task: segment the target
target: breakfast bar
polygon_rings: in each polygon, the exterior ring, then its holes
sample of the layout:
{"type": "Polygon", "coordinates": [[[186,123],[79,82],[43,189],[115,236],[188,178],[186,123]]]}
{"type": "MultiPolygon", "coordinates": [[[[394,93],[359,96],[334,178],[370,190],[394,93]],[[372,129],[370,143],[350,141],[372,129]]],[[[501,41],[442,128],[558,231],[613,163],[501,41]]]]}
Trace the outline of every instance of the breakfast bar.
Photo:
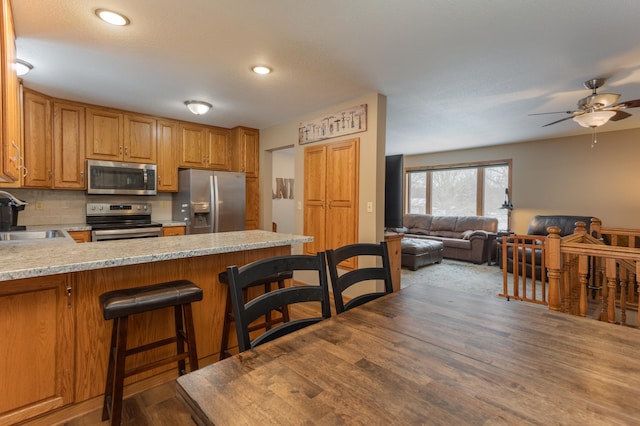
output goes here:
{"type": "MultiPolygon", "coordinates": [[[[0,386],[12,392],[4,392],[0,404],[0,424],[11,424],[45,415],[41,424],[51,424],[99,407],[104,389],[111,324],[104,320],[98,296],[108,291],[141,286],[172,280],[187,279],[203,289],[203,301],[192,304],[200,367],[217,361],[221,335],[227,287],[218,283],[218,273],[230,265],[242,265],[261,258],[291,253],[292,245],[311,241],[311,237],[255,230],[232,232],[77,244],[70,239],[58,238],[45,241],[30,241],[2,242],[0,246],[0,339],[5,349],[0,351],[0,386]]],[[[129,322],[129,340],[136,345],[170,336],[173,331],[173,310],[167,309],[141,314],[129,322]]],[[[174,378],[177,374],[171,365],[133,376],[126,381],[125,396],[174,378]]],[[[132,367],[148,361],[147,357],[164,357],[171,352],[170,346],[132,356],[132,367]]]]}

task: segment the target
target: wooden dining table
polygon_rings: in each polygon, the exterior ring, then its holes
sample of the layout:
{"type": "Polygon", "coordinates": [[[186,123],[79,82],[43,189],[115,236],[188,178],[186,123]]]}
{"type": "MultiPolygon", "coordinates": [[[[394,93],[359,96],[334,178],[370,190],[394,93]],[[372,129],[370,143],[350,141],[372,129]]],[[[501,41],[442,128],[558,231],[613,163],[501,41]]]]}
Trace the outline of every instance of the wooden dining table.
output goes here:
{"type": "Polygon", "coordinates": [[[356,424],[362,425],[415,424],[460,425],[494,424],[585,425],[640,424],[640,330],[550,311],[545,307],[418,284],[414,285],[294,333],[178,378],[178,392],[189,407],[196,423],[208,425],[320,424],[325,425],[356,424]]]}

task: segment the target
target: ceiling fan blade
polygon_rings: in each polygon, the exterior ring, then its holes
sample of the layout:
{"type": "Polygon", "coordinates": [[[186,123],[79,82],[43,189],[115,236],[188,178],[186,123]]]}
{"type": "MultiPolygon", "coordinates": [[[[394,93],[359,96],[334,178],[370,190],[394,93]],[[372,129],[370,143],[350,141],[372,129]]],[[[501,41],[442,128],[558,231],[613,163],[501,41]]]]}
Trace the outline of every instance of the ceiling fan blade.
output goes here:
{"type": "Polygon", "coordinates": [[[573,116],[569,117],[566,117],[562,119],[552,122],[542,126],[543,127],[545,127],[562,122],[573,118],[573,116]]]}
{"type": "Polygon", "coordinates": [[[611,118],[610,117],[610,121],[618,121],[627,118],[631,116],[632,115],[622,110],[618,110],[615,115],[611,118]]]}
{"type": "Polygon", "coordinates": [[[633,108],[640,107],[640,99],[634,99],[636,100],[631,100],[622,102],[616,105],[615,106],[622,109],[629,108],[633,108]]]}
{"type": "Polygon", "coordinates": [[[540,115],[553,114],[564,114],[562,113],[570,114],[574,114],[574,112],[572,111],[558,111],[556,112],[551,112],[535,113],[527,114],[530,116],[540,115]]]}

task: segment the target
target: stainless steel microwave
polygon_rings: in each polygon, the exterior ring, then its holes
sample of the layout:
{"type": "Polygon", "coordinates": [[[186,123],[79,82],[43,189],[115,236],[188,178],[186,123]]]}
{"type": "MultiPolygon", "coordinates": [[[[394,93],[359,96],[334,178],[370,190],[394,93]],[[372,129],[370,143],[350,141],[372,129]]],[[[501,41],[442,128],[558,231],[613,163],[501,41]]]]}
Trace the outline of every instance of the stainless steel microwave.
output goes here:
{"type": "Polygon", "coordinates": [[[157,195],[157,165],[133,163],[92,160],[87,160],[87,171],[88,181],[87,194],[94,194],[138,195],[157,195]]]}

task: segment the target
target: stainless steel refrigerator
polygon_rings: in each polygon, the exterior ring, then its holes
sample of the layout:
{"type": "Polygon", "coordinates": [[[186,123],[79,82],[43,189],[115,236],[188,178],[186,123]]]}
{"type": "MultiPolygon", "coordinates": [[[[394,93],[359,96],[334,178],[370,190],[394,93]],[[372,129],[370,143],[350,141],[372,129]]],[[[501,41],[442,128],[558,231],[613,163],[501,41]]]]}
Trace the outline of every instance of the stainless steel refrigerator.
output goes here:
{"type": "Polygon", "coordinates": [[[245,230],[245,196],[246,190],[245,173],[212,171],[195,169],[180,169],[179,173],[178,192],[173,194],[172,207],[172,216],[174,221],[184,221],[186,225],[186,234],[195,234],[241,230],[245,230]]]}

